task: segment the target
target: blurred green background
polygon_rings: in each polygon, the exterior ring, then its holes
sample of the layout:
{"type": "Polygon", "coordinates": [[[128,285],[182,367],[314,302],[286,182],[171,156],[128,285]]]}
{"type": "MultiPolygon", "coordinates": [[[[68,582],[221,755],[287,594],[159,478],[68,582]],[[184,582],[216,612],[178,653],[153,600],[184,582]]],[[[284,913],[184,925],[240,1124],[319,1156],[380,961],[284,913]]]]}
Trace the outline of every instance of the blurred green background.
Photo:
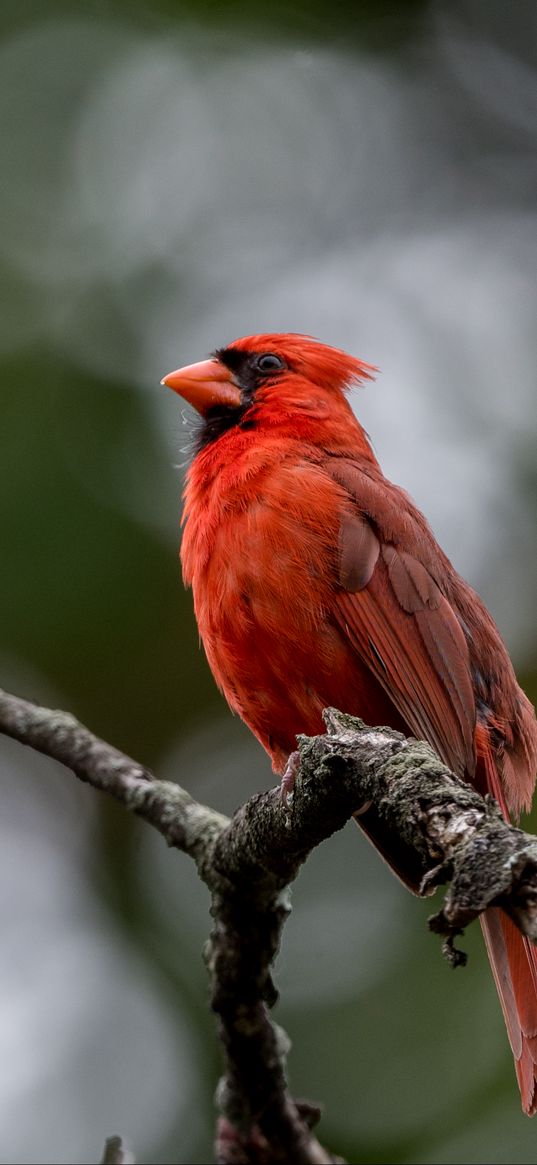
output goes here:
{"type": "MultiPolygon", "coordinates": [[[[188,411],[158,384],[163,374],[244,333],[269,330],[307,331],[380,365],[383,376],[354,400],[386,472],[410,490],[460,571],[480,590],[502,629],[527,692],[537,694],[536,364],[537,164],[536,5],[530,0],[267,3],[231,2],[4,0],[0,10],[1,308],[0,329],[1,683],[27,696],[70,709],[102,736],[225,811],[272,782],[268,761],[216,692],[198,643],[189,594],[183,593],[177,557],[181,483],[191,438],[188,411]]],[[[5,1162],[90,1162],[98,1159],[106,1134],[124,1133],[141,1162],[210,1162],[214,1091],[220,1068],[200,951],[209,927],[207,896],[186,858],[167,851],[160,837],[47,761],[2,740],[0,1035],[0,1159],[5,1162]]],[[[409,897],[351,826],[316,853],[298,881],[277,975],[283,998],[276,1015],[293,1039],[292,1090],[325,1103],[321,1139],[354,1163],[535,1162],[537,1125],[522,1117],[507,1038],[478,932],[468,934],[469,968],[453,975],[424,923],[432,907],[409,897]]]]}

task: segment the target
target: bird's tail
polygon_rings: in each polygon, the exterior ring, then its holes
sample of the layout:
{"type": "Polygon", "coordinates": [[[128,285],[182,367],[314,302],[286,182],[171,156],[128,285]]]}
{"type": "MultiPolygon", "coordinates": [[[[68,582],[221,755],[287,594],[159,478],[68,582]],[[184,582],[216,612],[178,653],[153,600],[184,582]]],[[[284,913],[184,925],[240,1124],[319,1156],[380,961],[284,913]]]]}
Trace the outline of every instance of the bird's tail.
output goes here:
{"type": "Polygon", "coordinates": [[[524,1111],[531,1117],[537,1110],[537,949],[517,929],[508,917],[498,908],[490,907],[480,919],[487,950],[500,1000],[514,1057],[516,1072],[524,1111]]]}
{"type": "MultiPolygon", "coordinates": [[[[485,943],[502,1008],[513,1053],[523,1110],[532,1117],[537,1112],[537,948],[521,934],[505,913],[496,907],[489,907],[480,918],[485,943]]],[[[510,819],[504,793],[504,786],[498,772],[497,761],[486,734],[482,731],[476,734],[478,761],[483,767],[486,786],[498,802],[506,819],[510,819]]],[[[506,755],[504,759],[506,766],[513,764],[506,755]]],[[[529,758],[533,767],[533,755],[529,758]]]]}

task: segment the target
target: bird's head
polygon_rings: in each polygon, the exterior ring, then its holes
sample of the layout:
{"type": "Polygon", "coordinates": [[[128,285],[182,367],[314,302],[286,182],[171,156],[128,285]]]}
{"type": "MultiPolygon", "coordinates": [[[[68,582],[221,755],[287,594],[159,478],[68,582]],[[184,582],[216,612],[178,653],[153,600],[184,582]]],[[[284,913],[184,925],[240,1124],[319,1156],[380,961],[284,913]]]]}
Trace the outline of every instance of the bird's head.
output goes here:
{"type": "Polygon", "coordinates": [[[304,334],[262,334],[243,338],[215,351],[209,359],[179,369],[164,377],[162,383],[174,390],[196,409],[205,420],[199,444],[204,446],[238,424],[242,427],[262,419],[271,424],[294,415],[319,419],[327,415],[338,405],[344,405],[344,393],[351,385],[372,378],[375,368],[336,348],[331,347],[304,334]]]}

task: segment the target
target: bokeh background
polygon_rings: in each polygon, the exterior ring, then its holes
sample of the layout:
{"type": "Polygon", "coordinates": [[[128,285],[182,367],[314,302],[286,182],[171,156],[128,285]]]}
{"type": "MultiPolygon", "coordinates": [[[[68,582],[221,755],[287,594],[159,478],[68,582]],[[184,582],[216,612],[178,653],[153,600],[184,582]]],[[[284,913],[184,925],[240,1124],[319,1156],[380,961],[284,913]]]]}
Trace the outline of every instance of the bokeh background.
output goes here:
{"type": "MultiPolygon", "coordinates": [[[[252,330],[309,332],[380,365],[382,376],[354,399],[386,473],[410,490],[460,571],[479,589],[500,624],[527,692],[537,696],[536,364],[537,174],[537,8],[532,0],[373,0],[268,2],[192,0],[4,0],[0,10],[0,273],[0,534],[2,548],[0,682],[27,696],[70,709],[104,737],[224,811],[272,782],[268,761],[216,692],[199,646],[189,598],[182,590],[177,554],[182,475],[189,456],[190,418],[158,381],[168,370],[252,330]]],[[[186,857],[167,851],[160,837],[44,759],[2,740],[0,850],[0,1160],[7,1163],[98,1161],[106,1134],[122,1132],[142,1162],[209,1162],[219,1062],[200,952],[209,927],[207,896],[186,857]]],[[[452,974],[425,924],[432,905],[409,897],[351,826],[314,855],[298,882],[277,975],[283,997],[276,1016],[292,1035],[291,1080],[295,1093],[324,1101],[323,1141],[356,1163],[535,1162],[537,1126],[522,1116],[506,1034],[478,933],[468,933],[469,968],[452,974]]]]}

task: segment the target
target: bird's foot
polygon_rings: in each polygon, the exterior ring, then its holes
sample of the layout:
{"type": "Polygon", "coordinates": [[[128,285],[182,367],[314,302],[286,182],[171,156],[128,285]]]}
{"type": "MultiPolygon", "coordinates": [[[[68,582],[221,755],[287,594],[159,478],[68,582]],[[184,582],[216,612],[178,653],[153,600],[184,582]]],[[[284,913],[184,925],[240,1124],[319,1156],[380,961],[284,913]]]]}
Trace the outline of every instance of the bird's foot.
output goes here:
{"type": "Polygon", "coordinates": [[[300,766],[300,754],[297,750],[289,755],[285,769],[281,779],[280,793],[281,799],[286,807],[293,793],[296,779],[300,766]]]}

